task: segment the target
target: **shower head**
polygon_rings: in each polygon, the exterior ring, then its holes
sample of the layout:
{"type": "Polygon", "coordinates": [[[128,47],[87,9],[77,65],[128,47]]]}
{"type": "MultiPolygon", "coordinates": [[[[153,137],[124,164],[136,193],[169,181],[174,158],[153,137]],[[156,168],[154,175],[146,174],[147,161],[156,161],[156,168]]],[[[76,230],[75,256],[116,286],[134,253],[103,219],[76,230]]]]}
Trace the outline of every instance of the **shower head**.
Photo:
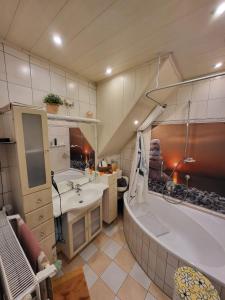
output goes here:
{"type": "Polygon", "coordinates": [[[197,161],[191,157],[187,157],[183,159],[185,160],[182,162],[187,163],[194,163],[197,161]]]}

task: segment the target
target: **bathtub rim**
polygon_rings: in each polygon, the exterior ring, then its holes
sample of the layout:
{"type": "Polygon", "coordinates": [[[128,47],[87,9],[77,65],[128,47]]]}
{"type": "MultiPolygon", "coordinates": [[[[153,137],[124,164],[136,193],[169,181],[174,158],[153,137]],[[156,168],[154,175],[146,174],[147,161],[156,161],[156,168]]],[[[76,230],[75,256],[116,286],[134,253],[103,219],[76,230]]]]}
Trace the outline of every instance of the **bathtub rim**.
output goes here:
{"type": "MultiPolygon", "coordinates": [[[[209,209],[204,207],[199,206],[185,201],[183,201],[178,205],[186,206],[190,208],[204,213],[209,214],[211,215],[222,219],[225,220],[225,214],[220,213],[209,209]]],[[[176,198],[166,195],[163,196],[167,199],[162,199],[160,200],[164,200],[168,199],[174,201],[178,203],[181,200],[176,198]]],[[[163,198],[162,194],[160,193],[149,190],[148,189],[148,194],[152,194],[161,197],[159,198],[163,198]]]]}
{"type": "MultiPolygon", "coordinates": [[[[225,287],[225,282],[217,278],[213,275],[204,270],[200,267],[196,267],[196,264],[193,263],[184,259],[181,255],[171,251],[172,250],[168,248],[166,244],[156,237],[144,227],[135,215],[131,209],[127,199],[128,192],[127,192],[125,193],[124,194],[124,203],[126,208],[130,215],[136,223],[140,227],[142,231],[146,234],[152,239],[169,253],[172,255],[175,255],[177,258],[195,269],[197,268],[198,270],[213,280],[218,283],[222,286],[225,287]]],[[[160,200],[165,201],[165,199],[161,199],[162,197],[162,195],[159,193],[148,191],[148,194],[146,195],[152,194],[160,197],[160,200]]],[[[225,220],[225,216],[221,219],[225,220]]],[[[221,214],[219,214],[220,219],[221,218],[221,214]]],[[[216,215],[214,215],[214,217],[219,217],[216,215]]],[[[170,198],[174,200],[174,198],[170,197],[170,198]]],[[[191,205],[191,209],[192,207],[194,205],[191,205]]],[[[175,199],[178,201],[180,200],[175,199]]],[[[201,209],[200,212],[202,212],[201,209]]]]}

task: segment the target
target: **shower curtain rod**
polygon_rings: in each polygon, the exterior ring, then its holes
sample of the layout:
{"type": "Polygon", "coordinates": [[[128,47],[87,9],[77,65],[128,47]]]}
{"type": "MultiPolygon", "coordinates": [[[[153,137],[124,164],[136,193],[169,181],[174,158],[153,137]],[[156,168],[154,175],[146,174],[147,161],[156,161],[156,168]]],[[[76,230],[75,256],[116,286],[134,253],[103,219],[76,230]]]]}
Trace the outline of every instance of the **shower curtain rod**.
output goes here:
{"type": "Polygon", "coordinates": [[[151,97],[150,96],[151,93],[162,90],[169,88],[176,87],[178,86],[187,84],[204,80],[216,77],[224,76],[225,74],[225,72],[219,72],[221,73],[216,73],[209,75],[192,79],[176,83],[159,87],[152,89],[147,92],[146,92],[145,96],[155,102],[159,105],[163,107],[165,106],[163,105],[151,97]]]}

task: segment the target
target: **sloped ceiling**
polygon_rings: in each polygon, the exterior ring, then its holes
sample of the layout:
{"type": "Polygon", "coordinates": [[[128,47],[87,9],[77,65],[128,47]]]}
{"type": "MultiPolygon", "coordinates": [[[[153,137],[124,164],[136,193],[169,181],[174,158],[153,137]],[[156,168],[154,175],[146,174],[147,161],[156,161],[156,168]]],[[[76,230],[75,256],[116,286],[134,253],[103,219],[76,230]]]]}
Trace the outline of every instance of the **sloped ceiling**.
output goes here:
{"type": "Polygon", "coordinates": [[[224,36],[225,20],[224,15],[214,20],[212,13],[222,0],[81,0],[0,0],[0,37],[6,41],[74,71],[96,82],[105,78],[105,69],[109,64],[113,69],[113,75],[154,58],[160,53],[173,52],[182,74],[184,78],[192,77],[214,71],[212,65],[219,61],[225,61],[225,47],[224,36]],[[55,32],[62,37],[63,43],[61,47],[56,47],[52,41],[52,36],[55,32]]]}
{"type": "MultiPolygon", "coordinates": [[[[107,133],[106,137],[99,132],[98,136],[99,142],[98,140],[99,149],[98,153],[99,157],[112,155],[120,153],[122,149],[129,141],[135,134],[138,127],[134,125],[134,120],[139,120],[139,127],[142,123],[148,116],[155,107],[157,105],[152,101],[145,97],[146,88],[144,84],[143,86],[138,99],[134,99],[130,98],[130,102],[134,104],[129,111],[127,108],[127,114],[124,114],[122,121],[120,123],[114,122],[112,131],[106,129],[107,133]]],[[[180,75],[175,66],[172,57],[168,57],[162,64],[160,68],[160,84],[163,85],[175,82],[179,82],[181,79],[180,75]]],[[[159,93],[154,98],[160,103],[165,103],[167,97],[173,92],[174,92],[174,88],[170,88],[159,93]]],[[[147,77],[142,79],[145,79],[149,86],[153,86],[155,80],[155,76],[151,77],[148,75],[151,73],[146,73],[147,77]]],[[[104,111],[104,116],[100,115],[100,119],[108,118],[112,118],[112,120],[115,120],[111,110],[107,115],[107,111],[104,111]]],[[[109,99],[115,104],[114,98],[109,99]]],[[[133,97],[138,94],[133,93],[133,97]]],[[[107,126],[104,121],[103,126],[107,126]]],[[[116,106],[120,107],[121,103],[116,106]]],[[[106,98],[108,93],[105,93],[106,98]]]]}

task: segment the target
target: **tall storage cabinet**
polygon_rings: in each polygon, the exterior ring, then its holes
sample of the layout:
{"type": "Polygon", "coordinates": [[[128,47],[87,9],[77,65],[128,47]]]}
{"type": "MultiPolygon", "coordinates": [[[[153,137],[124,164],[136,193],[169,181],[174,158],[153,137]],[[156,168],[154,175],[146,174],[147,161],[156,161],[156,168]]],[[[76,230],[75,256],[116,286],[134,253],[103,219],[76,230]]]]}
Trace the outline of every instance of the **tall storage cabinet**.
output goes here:
{"type": "Polygon", "coordinates": [[[41,246],[48,256],[51,262],[54,260],[56,255],[54,249],[55,242],[54,223],[51,190],[50,166],[49,159],[48,130],[46,111],[20,106],[11,105],[10,110],[4,113],[3,117],[4,123],[5,135],[11,138],[15,143],[8,147],[8,158],[10,169],[11,186],[13,197],[13,205],[14,211],[20,214],[39,241],[41,246]]]}

